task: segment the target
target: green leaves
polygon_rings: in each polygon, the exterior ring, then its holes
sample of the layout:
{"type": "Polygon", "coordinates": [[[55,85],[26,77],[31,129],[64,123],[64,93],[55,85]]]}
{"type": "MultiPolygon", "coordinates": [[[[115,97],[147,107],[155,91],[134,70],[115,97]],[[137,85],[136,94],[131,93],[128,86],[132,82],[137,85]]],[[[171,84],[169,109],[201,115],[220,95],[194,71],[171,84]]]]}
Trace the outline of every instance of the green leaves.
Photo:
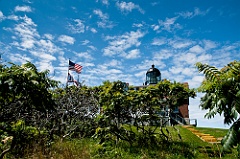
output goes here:
{"type": "Polygon", "coordinates": [[[203,72],[207,80],[213,81],[217,81],[219,76],[221,75],[221,72],[215,67],[211,66],[207,64],[203,64],[199,62],[197,63],[196,64],[197,69],[198,67],[199,72],[203,72]]]}
{"type": "Polygon", "coordinates": [[[168,109],[174,109],[187,102],[185,101],[190,97],[195,97],[195,91],[188,88],[188,85],[175,82],[171,82],[166,80],[158,83],[158,84],[145,87],[139,90],[129,89],[131,90],[124,89],[125,84],[120,81],[112,82],[104,82],[102,86],[99,86],[99,103],[102,110],[101,114],[97,118],[100,127],[102,131],[97,131],[98,135],[101,139],[111,136],[111,138],[119,140],[127,140],[131,145],[132,139],[128,136],[135,136],[139,143],[150,146],[152,142],[151,141],[156,134],[156,129],[160,126],[160,122],[161,114],[164,114],[163,110],[168,109]],[[130,131],[132,125],[136,126],[137,131],[134,133],[130,131]],[[129,126],[129,130],[124,128],[125,124],[129,126]]]}
{"type": "Polygon", "coordinates": [[[240,110],[240,61],[233,61],[226,66],[219,70],[212,66],[205,64],[197,63],[196,65],[200,73],[201,71],[205,75],[205,79],[201,85],[197,90],[206,94],[204,96],[201,100],[200,106],[204,109],[209,110],[205,117],[212,118],[217,114],[224,115],[224,123],[229,124],[234,123],[229,130],[228,134],[226,135],[222,141],[223,146],[223,150],[228,150],[240,143],[239,136],[239,131],[240,123],[239,118],[236,122],[237,117],[239,116],[240,110]]]}
{"type": "Polygon", "coordinates": [[[239,138],[240,136],[239,137],[240,133],[239,135],[240,128],[239,130],[240,126],[240,119],[238,119],[230,128],[228,132],[224,138],[223,138],[221,142],[223,146],[222,149],[224,151],[230,151],[233,147],[238,145],[240,140],[239,138]]]}

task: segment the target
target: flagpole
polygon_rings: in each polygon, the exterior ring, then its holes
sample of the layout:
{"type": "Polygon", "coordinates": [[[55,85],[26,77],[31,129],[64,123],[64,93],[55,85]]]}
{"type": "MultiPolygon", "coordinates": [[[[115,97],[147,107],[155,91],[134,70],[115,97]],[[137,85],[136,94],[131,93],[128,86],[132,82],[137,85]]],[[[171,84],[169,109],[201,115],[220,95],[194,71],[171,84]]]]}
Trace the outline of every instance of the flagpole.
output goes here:
{"type": "Polygon", "coordinates": [[[77,79],[78,85],[80,84],[79,81],[79,73],[78,75],[78,81],[77,79]]]}
{"type": "MultiPolygon", "coordinates": [[[[67,78],[66,87],[68,87],[68,83],[69,71],[69,66],[68,64],[68,69],[67,78]]],[[[70,60],[70,59],[69,58],[69,60],[70,60]]],[[[69,64],[69,61],[68,62],[69,64]]]]}

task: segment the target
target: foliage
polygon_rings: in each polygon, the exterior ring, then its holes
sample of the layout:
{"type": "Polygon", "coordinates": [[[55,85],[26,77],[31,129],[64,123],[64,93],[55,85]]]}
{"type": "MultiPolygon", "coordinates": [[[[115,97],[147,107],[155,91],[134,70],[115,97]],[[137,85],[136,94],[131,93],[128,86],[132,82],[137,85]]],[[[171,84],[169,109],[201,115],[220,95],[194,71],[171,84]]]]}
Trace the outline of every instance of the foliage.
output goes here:
{"type": "Polygon", "coordinates": [[[61,88],[54,90],[53,94],[57,106],[56,108],[57,110],[55,114],[52,114],[52,120],[48,126],[52,128],[52,134],[54,134],[63,137],[88,137],[93,135],[95,131],[96,126],[94,119],[99,111],[99,106],[95,96],[97,90],[93,88],[89,87],[80,87],[70,86],[72,87],[61,88]]]}
{"type": "MultiPolygon", "coordinates": [[[[12,124],[10,127],[6,127],[10,125],[5,125],[6,130],[4,134],[1,135],[2,140],[3,139],[5,139],[9,138],[9,134],[11,134],[11,139],[10,143],[4,143],[0,144],[2,149],[6,149],[6,147],[12,148],[11,153],[17,157],[22,157],[28,153],[30,153],[33,151],[33,147],[37,145],[43,147],[43,148],[47,146],[47,135],[45,131],[43,130],[39,131],[36,127],[30,126],[25,125],[25,122],[21,120],[18,121],[13,123],[12,124]]],[[[5,123],[0,123],[3,124],[5,123]]]]}
{"type": "MultiPolygon", "coordinates": [[[[27,123],[31,123],[35,117],[39,117],[39,114],[36,112],[42,112],[46,113],[49,110],[53,110],[55,104],[52,98],[51,94],[48,90],[53,87],[57,86],[57,82],[51,80],[47,77],[48,71],[42,72],[38,72],[35,66],[29,62],[21,66],[19,66],[11,63],[11,67],[4,66],[0,65],[0,72],[1,70],[0,79],[0,121],[5,122],[9,122],[16,121],[20,119],[24,119],[27,123]]],[[[37,120],[34,121],[37,122],[37,120]]]]}
{"type": "Polygon", "coordinates": [[[199,91],[205,93],[204,97],[202,97],[200,105],[203,109],[209,110],[205,117],[211,118],[218,114],[222,115],[223,113],[224,119],[224,123],[229,124],[233,123],[228,133],[222,141],[223,146],[223,150],[228,150],[239,143],[238,137],[239,133],[240,124],[239,123],[239,118],[236,122],[236,120],[240,112],[240,61],[233,61],[226,66],[219,70],[212,66],[206,64],[198,63],[196,65],[199,71],[204,73],[206,79],[202,83],[198,90],[199,91]]]}
{"type": "Polygon", "coordinates": [[[100,137],[102,142],[111,140],[118,141],[122,140],[127,141],[131,146],[136,140],[140,146],[152,146],[160,140],[168,140],[168,134],[166,134],[162,131],[160,132],[156,132],[158,127],[164,124],[165,121],[164,116],[165,110],[170,109],[170,111],[174,109],[184,103],[187,98],[195,96],[195,92],[186,87],[182,84],[176,82],[172,83],[166,80],[157,84],[146,87],[138,91],[134,90],[126,90],[123,82],[119,81],[113,82],[106,81],[99,89],[99,102],[101,109],[101,114],[97,118],[99,125],[99,127],[96,132],[96,137],[100,137]],[[132,126],[136,126],[137,131],[133,130],[132,126]],[[160,123],[161,119],[163,123],[160,123]]]}
{"type": "MultiPolygon", "coordinates": [[[[128,159],[154,159],[158,158],[173,159],[179,158],[177,159],[193,159],[212,158],[233,159],[237,158],[237,154],[235,150],[231,153],[227,153],[223,156],[219,156],[219,149],[221,145],[207,143],[202,141],[202,140],[185,128],[180,126],[176,126],[181,133],[183,141],[181,141],[177,138],[176,133],[174,127],[167,127],[172,135],[172,141],[167,144],[162,144],[157,147],[151,147],[147,148],[138,146],[137,144],[131,147],[124,141],[120,141],[117,147],[114,143],[107,143],[99,144],[98,140],[93,140],[92,138],[74,139],[56,140],[50,149],[48,154],[43,153],[41,150],[37,151],[33,154],[26,155],[26,158],[36,158],[43,159],[47,158],[70,159],[77,159],[82,158],[86,159],[93,158],[100,159],[98,158],[107,159],[111,158],[128,159]]],[[[222,137],[220,134],[226,133],[226,130],[222,129],[217,129],[216,135],[222,137]]],[[[212,129],[205,128],[201,128],[201,131],[211,132],[212,129]]],[[[34,149],[38,150],[37,148],[34,149]]]]}
{"type": "MultiPolygon", "coordinates": [[[[175,143],[171,143],[172,137],[167,128],[162,128],[168,119],[164,118],[168,109],[169,112],[185,102],[190,97],[195,97],[195,92],[187,87],[180,83],[167,81],[162,81],[155,85],[151,85],[140,90],[128,89],[125,83],[119,81],[113,82],[105,81],[102,85],[95,87],[80,86],[80,87],[71,86],[64,88],[57,88],[58,82],[49,79],[47,75],[49,71],[39,72],[33,64],[29,62],[20,66],[13,64],[9,64],[9,67],[5,65],[0,65],[1,72],[0,77],[0,133],[1,139],[12,139],[0,146],[2,152],[0,158],[2,158],[9,150],[17,157],[23,157],[36,150],[35,146],[42,145],[48,156],[50,154],[46,151],[51,149],[54,144],[59,138],[63,141],[76,138],[82,138],[86,139],[94,134],[96,140],[100,142],[104,149],[109,146],[117,147],[123,144],[132,148],[136,146],[140,148],[154,148],[172,145],[179,145],[175,143]]],[[[113,151],[120,151],[117,148],[113,151]]],[[[155,155],[155,152],[150,152],[155,155]]]]}
{"type": "MultiPolygon", "coordinates": [[[[57,86],[58,82],[52,80],[47,77],[48,71],[41,72],[40,73],[32,63],[28,62],[28,63],[21,65],[21,66],[10,63],[10,67],[4,65],[0,65],[0,121],[2,122],[0,125],[0,135],[6,134],[13,137],[13,139],[9,150],[14,148],[26,146],[26,142],[23,142],[22,139],[29,139],[29,136],[34,136],[36,131],[40,131],[40,129],[43,129],[43,121],[47,119],[47,114],[52,112],[54,109],[55,103],[52,99],[52,95],[49,90],[49,89],[57,86]]],[[[0,159],[4,154],[8,151],[2,151],[0,159]]],[[[14,149],[17,150],[21,149],[14,149]]]]}

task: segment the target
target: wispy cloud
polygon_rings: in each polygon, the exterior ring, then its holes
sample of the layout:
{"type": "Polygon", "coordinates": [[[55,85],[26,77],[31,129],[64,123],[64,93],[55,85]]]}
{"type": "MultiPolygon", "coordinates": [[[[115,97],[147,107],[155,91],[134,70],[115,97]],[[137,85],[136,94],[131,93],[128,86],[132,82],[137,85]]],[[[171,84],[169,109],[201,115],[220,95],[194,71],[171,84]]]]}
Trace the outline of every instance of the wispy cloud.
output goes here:
{"type": "Polygon", "coordinates": [[[120,68],[118,69],[122,68],[122,62],[118,60],[114,59],[113,59],[109,61],[108,61],[104,64],[105,66],[109,67],[120,68]]]}
{"type": "Polygon", "coordinates": [[[12,50],[13,49],[18,49],[19,51],[28,52],[28,54],[25,54],[20,56],[18,53],[14,54],[9,51],[8,52],[9,59],[13,62],[19,63],[23,63],[27,61],[35,62],[33,63],[41,70],[46,70],[47,68],[51,72],[55,71],[54,70],[54,66],[53,68],[52,61],[58,60],[57,59],[54,54],[57,53],[60,55],[62,53],[62,49],[57,46],[53,43],[54,37],[53,35],[47,33],[43,34],[43,36],[40,35],[37,30],[37,26],[32,19],[25,15],[26,16],[20,17],[22,16],[17,16],[17,18],[14,18],[19,22],[12,28],[6,28],[5,30],[13,33],[12,40],[14,41],[9,44],[12,50]]]}
{"type": "Polygon", "coordinates": [[[61,35],[58,37],[58,41],[60,41],[64,43],[73,44],[74,44],[75,40],[73,37],[66,35],[61,35]]]}
{"type": "Polygon", "coordinates": [[[15,15],[10,15],[6,17],[7,19],[17,21],[19,20],[19,17],[15,15]]]}
{"type": "Polygon", "coordinates": [[[90,43],[90,41],[88,40],[84,40],[83,42],[82,40],[82,45],[86,45],[90,43]]]}
{"type": "Polygon", "coordinates": [[[32,12],[32,10],[30,6],[16,6],[14,10],[16,12],[32,12]]]}
{"type": "Polygon", "coordinates": [[[4,18],[4,16],[1,10],[0,12],[0,23],[4,18]]]}
{"type": "Polygon", "coordinates": [[[116,5],[122,12],[127,13],[131,12],[133,9],[137,9],[140,13],[144,14],[145,11],[138,5],[135,4],[131,2],[126,3],[128,2],[116,2],[116,5]]]}
{"type": "Polygon", "coordinates": [[[182,26],[178,23],[175,23],[178,17],[175,17],[171,18],[166,18],[165,21],[159,20],[160,29],[163,30],[169,31],[170,32],[174,30],[175,29],[180,29],[181,27],[182,26]]]}
{"type": "Polygon", "coordinates": [[[105,5],[109,5],[109,1],[107,0],[96,0],[96,2],[101,1],[101,3],[105,5]]]}
{"type": "Polygon", "coordinates": [[[195,53],[205,53],[205,51],[201,46],[197,45],[194,46],[189,49],[190,52],[195,53]]]}
{"type": "Polygon", "coordinates": [[[90,31],[93,33],[97,33],[97,30],[94,28],[90,28],[90,31]]]}
{"type": "Polygon", "coordinates": [[[75,34],[80,33],[84,33],[85,29],[85,26],[82,20],[78,19],[74,19],[73,22],[68,24],[67,29],[71,32],[75,34]]]}
{"type": "MultiPolygon", "coordinates": [[[[138,31],[135,32],[133,31],[130,32],[120,36],[108,36],[105,38],[108,42],[109,40],[109,46],[105,47],[103,50],[103,55],[107,56],[111,56],[116,55],[124,57],[126,55],[127,55],[126,51],[131,48],[133,47],[137,47],[142,43],[138,40],[141,38],[146,34],[142,32],[138,30],[138,31]]],[[[134,53],[133,51],[132,54],[134,53]]]]}
{"type": "Polygon", "coordinates": [[[153,45],[157,45],[158,46],[162,45],[166,43],[166,39],[164,38],[154,38],[151,44],[153,45]]]}
{"type": "Polygon", "coordinates": [[[203,40],[204,48],[206,50],[212,49],[217,47],[219,45],[217,43],[210,40],[203,40]]]}
{"type": "Polygon", "coordinates": [[[138,49],[135,49],[131,50],[127,53],[125,57],[127,58],[125,59],[135,59],[140,57],[140,50],[138,49]]]}
{"type": "Polygon", "coordinates": [[[98,16],[98,17],[102,20],[97,22],[98,26],[98,27],[105,28],[113,28],[114,25],[113,24],[110,20],[109,22],[109,15],[107,13],[103,13],[100,9],[95,9],[93,12],[94,14],[98,16]]]}
{"type": "Polygon", "coordinates": [[[52,61],[56,60],[56,57],[52,55],[45,52],[37,51],[33,50],[35,51],[30,51],[32,55],[36,56],[34,57],[38,57],[42,60],[50,62],[48,61],[52,61]]]}
{"type": "Polygon", "coordinates": [[[33,48],[36,42],[36,38],[39,38],[40,36],[37,31],[36,27],[37,25],[33,22],[31,18],[30,18],[25,15],[26,16],[18,18],[22,21],[20,23],[16,24],[13,30],[11,29],[14,33],[15,34],[19,37],[20,37],[20,43],[18,42],[15,43],[19,48],[24,50],[33,48]]]}
{"type": "Polygon", "coordinates": [[[75,53],[76,56],[80,58],[80,59],[88,62],[94,60],[94,57],[88,52],[78,52],[80,53],[75,53]]]}
{"type": "Polygon", "coordinates": [[[17,53],[13,54],[14,53],[10,53],[8,54],[8,58],[9,58],[11,62],[16,63],[21,63],[22,64],[27,62],[25,61],[29,61],[32,62],[33,60],[33,59],[29,57],[25,54],[24,55],[22,54],[17,53]]]}
{"type": "Polygon", "coordinates": [[[173,47],[175,49],[181,49],[188,48],[188,47],[193,45],[194,43],[194,41],[189,39],[177,38],[173,38],[175,39],[169,39],[168,42],[169,46],[173,47]]]}
{"type": "Polygon", "coordinates": [[[170,32],[172,32],[176,30],[176,29],[180,29],[183,27],[178,23],[176,23],[176,21],[178,18],[179,17],[174,17],[172,18],[167,18],[163,21],[164,20],[158,20],[158,24],[154,24],[152,25],[152,29],[155,31],[160,32],[164,30],[170,32]]]}
{"type": "Polygon", "coordinates": [[[38,40],[37,44],[39,48],[39,50],[45,52],[50,53],[52,54],[57,52],[61,50],[61,49],[54,44],[51,40],[47,40],[42,39],[38,40]]]}
{"type": "Polygon", "coordinates": [[[207,14],[210,10],[211,9],[204,10],[206,11],[202,11],[198,8],[196,8],[191,12],[189,11],[177,13],[178,15],[184,18],[190,19],[196,16],[203,16],[207,14]]]}

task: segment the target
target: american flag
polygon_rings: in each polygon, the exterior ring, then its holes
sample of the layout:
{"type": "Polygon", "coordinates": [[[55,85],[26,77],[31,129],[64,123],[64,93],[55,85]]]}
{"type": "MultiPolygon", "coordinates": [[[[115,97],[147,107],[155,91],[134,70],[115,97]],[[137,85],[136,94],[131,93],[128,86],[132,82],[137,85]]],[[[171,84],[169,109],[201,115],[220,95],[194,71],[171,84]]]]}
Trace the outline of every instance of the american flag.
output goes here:
{"type": "Polygon", "coordinates": [[[69,70],[76,71],[77,73],[81,73],[82,67],[81,65],[74,63],[73,62],[69,60],[69,70]]]}

